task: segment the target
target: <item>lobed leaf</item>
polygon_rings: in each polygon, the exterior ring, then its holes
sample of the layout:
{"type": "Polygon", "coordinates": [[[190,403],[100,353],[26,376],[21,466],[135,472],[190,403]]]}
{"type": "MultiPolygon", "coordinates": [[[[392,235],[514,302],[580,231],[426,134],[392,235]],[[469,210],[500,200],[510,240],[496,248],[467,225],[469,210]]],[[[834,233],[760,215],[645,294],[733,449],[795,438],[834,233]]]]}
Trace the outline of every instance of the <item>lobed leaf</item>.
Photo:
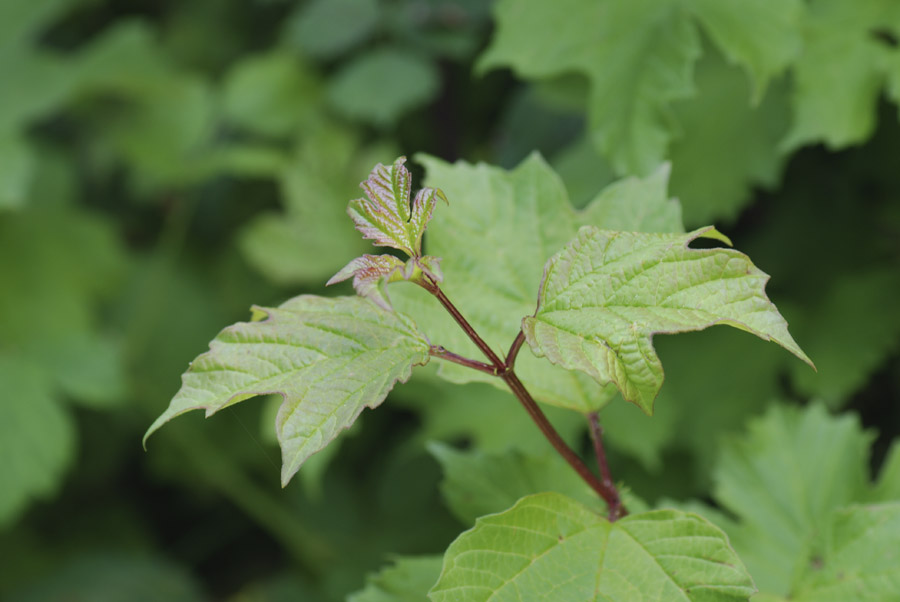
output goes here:
{"type": "Polygon", "coordinates": [[[547,262],[536,314],[523,320],[523,332],[535,353],[564,368],[582,370],[601,384],[614,383],[624,397],[649,414],[663,381],[662,365],[652,345],[652,335],[700,330],[718,324],[727,324],[776,342],[806,362],[813,365],[788,332],[786,322],[763,292],[768,276],[753,265],[747,256],[730,249],[689,249],[687,244],[700,237],[730,241],[711,227],[684,234],[656,234],[607,231],[585,226],[571,243],[547,262]]]}
{"type": "Polygon", "coordinates": [[[183,376],[182,387],[163,414],[150,427],[144,440],[166,422],[190,410],[205,409],[207,417],[224,408],[254,396],[278,393],[284,398],[276,419],[276,429],[283,456],[282,482],[285,486],[307,458],[323,448],[344,429],[350,426],[365,407],[374,408],[380,404],[397,381],[406,382],[414,365],[424,365],[429,360],[429,344],[409,318],[387,311],[360,297],[326,298],[304,295],[291,299],[277,308],[253,308],[256,316],[267,316],[266,320],[235,324],[225,329],[210,343],[210,351],[198,357],[183,376]]]}
{"type": "Polygon", "coordinates": [[[392,310],[386,295],[381,289],[382,282],[386,283],[404,280],[418,283],[422,282],[425,274],[434,282],[441,282],[440,258],[429,256],[411,258],[405,263],[393,255],[376,255],[365,254],[352,260],[325,284],[329,285],[352,278],[354,288],[358,295],[369,298],[384,309],[392,310]]]}
{"type": "MultiPolygon", "coordinates": [[[[587,224],[613,229],[669,232],[682,230],[679,204],[667,196],[668,169],[664,167],[646,179],[629,178],[615,183],[598,194],[584,210],[574,210],[561,180],[540,156],[535,153],[511,171],[482,164],[448,163],[425,155],[419,159],[427,169],[429,185],[440,186],[453,200],[453,208],[428,228],[427,252],[442,257],[445,280],[442,289],[490,346],[501,356],[520,330],[522,318],[532,313],[545,261],[575,236],[579,226],[587,224]]],[[[517,358],[517,373],[538,401],[584,412],[600,409],[617,393],[613,385],[602,387],[584,374],[565,370],[534,357],[526,347],[517,358]]],[[[429,336],[451,351],[479,359],[480,353],[435,299],[417,287],[396,287],[390,294],[394,307],[428,327],[429,336]]],[[[452,364],[442,362],[439,375],[454,382],[482,381],[503,388],[499,379],[452,364]]]]}
{"type": "Polygon", "coordinates": [[[699,516],[678,511],[656,511],[632,515],[613,523],[579,503],[559,493],[544,493],[523,498],[508,511],[478,519],[474,528],[462,534],[447,550],[440,579],[428,595],[433,602],[527,601],[614,602],[640,600],[731,601],[748,599],[755,589],[749,576],[722,531],[699,516]]]}
{"type": "Polygon", "coordinates": [[[897,486],[898,456],[895,450],[883,467],[876,485],[868,484],[869,448],[875,434],[862,429],[856,416],[830,416],[820,403],[806,408],[773,406],[764,416],[752,422],[747,433],[728,442],[721,451],[715,474],[714,498],[734,519],[727,518],[717,511],[702,510],[728,533],[731,543],[743,559],[766,600],[838,601],[851,600],[863,602],[900,599],[900,573],[896,571],[900,558],[900,490],[897,486]],[[877,502],[864,507],[856,504],[877,502]]]}
{"type": "Polygon", "coordinates": [[[539,0],[507,0],[496,3],[497,33],[479,62],[482,69],[508,65],[524,78],[546,78],[574,72],[587,76],[591,89],[587,107],[594,142],[620,173],[647,173],[662,161],[674,130],[671,106],[674,101],[694,96],[693,67],[701,52],[698,21],[728,58],[746,67],[757,84],[755,96],[760,99],[769,79],[784,69],[800,48],[799,20],[804,8],[800,0],[685,0],[634,0],[625,3],[608,0],[566,0],[550,3],[539,0]]]}
{"type": "Polygon", "coordinates": [[[804,35],[804,50],[794,68],[794,83],[793,105],[795,116],[793,125],[784,142],[784,146],[789,149],[821,141],[831,148],[841,148],[863,141],[871,135],[876,123],[878,99],[884,86],[895,101],[900,99],[900,68],[900,52],[890,44],[880,41],[878,31],[897,32],[900,28],[900,10],[894,0],[865,0],[849,3],[838,0],[818,0],[811,3],[804,35]]]}
{"type": "Polygon", "coordinates": [[[417,256],[421,254],[421,239],[428,222],[431,218],[437,196],[444,197],[439,190],[426,188],[419,191],[415,198],[411,213],[410,202],[411,176],[404,165],[406,158],[401,156],[389,167],[379,163],[371,172],[368,179],[360,185],[366,192],[367,199],[356,199],[350,202],[348,212],[364,238],[373,240],[375,246],[389,246],[405,252],[408,256],[417,256]]]}

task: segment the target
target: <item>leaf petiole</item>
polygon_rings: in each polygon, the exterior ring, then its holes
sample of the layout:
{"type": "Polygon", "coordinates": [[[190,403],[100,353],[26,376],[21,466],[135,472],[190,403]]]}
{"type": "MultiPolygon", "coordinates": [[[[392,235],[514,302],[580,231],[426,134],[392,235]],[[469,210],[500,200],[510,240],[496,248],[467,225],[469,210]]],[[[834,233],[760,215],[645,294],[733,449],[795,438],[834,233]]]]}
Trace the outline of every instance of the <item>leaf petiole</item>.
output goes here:
{"type": "Polygon", "coordinates": [[[434,295],[476,346],[490,360],[489,364],[469,359],[450,352],[439,346],[432,346],[429,354],[500,377],[506,384],[547,439],[556,450],[586,483],[606,502],[609,508],[609,520],[613,521],[626,515],[627,511],[622,504],[614,483],[609,477],[608,466],[603,480],[598,479],[584,463],[580,457],[568,446],[553,426],[514,371],[515,360],[524,340],[524,334],[520,331],[511,346],[505,361],[500,359],[497,355],[480,336],[433,279],[426,276],[420,285],[434,295]]]}

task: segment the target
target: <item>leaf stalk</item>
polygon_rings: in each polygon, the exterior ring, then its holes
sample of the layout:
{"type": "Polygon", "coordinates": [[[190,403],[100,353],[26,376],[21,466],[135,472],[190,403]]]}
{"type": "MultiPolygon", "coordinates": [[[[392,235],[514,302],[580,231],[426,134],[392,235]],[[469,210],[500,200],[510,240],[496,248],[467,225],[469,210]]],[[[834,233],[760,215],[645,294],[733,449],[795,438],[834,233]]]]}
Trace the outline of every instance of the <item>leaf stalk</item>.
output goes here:
{"type": "MultiPolygon", "coordinates": [[[[510,348],[505,360],[501,359],[480,336],[432,278],[426,276],[420,285],[434,295],[490,363],[484,363],[469,359],[450,352],[439,346],[432,346],[431,355],[484,372],[500,377],[504,381],[548,441],[563,458],[576,472],[606,503],[609,509],[609,520],[613,521],[626,515],[627,511],[622,504],[614,483],[609,476],[609,470],[604,459],[601,469],[602,480],[597,478],[574,451],[565,442],[541,409],[530,393],[515,373],[514,367],[517,356],[525,340],[523,332],[519,331],[510,348]]],[[[595,452],[598,445],[595,438],[595,452]]]]}

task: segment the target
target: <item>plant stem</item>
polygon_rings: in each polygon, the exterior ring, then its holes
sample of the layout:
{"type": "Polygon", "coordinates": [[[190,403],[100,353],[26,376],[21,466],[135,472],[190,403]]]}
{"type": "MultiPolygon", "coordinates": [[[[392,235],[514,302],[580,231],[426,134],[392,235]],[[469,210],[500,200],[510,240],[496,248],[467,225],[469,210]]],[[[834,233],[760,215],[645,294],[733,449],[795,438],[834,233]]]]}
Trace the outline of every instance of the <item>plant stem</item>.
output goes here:
{"type": "Polygon", "coordinates": [[[514,368],[516,359],[519,351],[521,348],[525,340],[524,332],[520,329],[507,354],[505,362],[507,369],[511,370],[514,368]]]}
{"type": "Polygon", "coordinates": [[[588,418],[590,425],[590,431],[598,467],[604,487],[613,494],[613,500],[607,500],[609,508],[609,520],[614,521],[628,513],[623,506],[614,482],[612,479],[602,441],[603,430],[599,422],[598,411],[588,413],[588,418]]]}
{"type": "Polygon", "coordinates": [[[625,512],[613,482],[609,479],[600,480],[588,468],[581,459],[565,442],[550,422],[514,371],[514,364],[518,353],[524,342],[524,336],[521,329],[512,344],[504,362],[497,355],[480,336],[439,287],[438,283],[426,277],[424,288],[433,294],[450,314],[470,339],[489,360],[490,365],[453,354],[438,346],[432,346],[431,354],[485,372],[498,376],[503,380],[547,439],[556,450],[576,472],[607,504],[610,509],[610,521],[625,515],[625,512]]]}
{"type": "Polygon", "coordinates": [[[467,358],[446,350],[443,346],[432,345],[429,350],[430,355],[489,374],[496,377],[498,374],[496,367],[490,364],[467,358]]]}

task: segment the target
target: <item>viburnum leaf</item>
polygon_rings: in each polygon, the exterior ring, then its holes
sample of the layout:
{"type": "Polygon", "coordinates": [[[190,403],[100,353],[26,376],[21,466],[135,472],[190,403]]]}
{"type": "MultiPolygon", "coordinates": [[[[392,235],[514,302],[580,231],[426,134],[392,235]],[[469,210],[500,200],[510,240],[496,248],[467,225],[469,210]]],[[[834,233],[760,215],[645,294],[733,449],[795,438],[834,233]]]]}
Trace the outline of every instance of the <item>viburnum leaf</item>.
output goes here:
{"type": "Polygon", "coordinates": [[[529,601],[608,602],[630,602],[635,600],[746,601],[756,590],[736,553],[729,546],[726,535],[711,523],[696,515],[672,510],[655,511],[631,515],[614,523],[578,502],[558,493],[543,493],[523,498],[507,511],[478,519],[473,529],[462,534],[447,550],[440,579],[428,594],[433,602],[529,601]]]}
{"type": "MultiPolygon", "coordinates": [[[[573,238],[581,225],[590,224],[612,229],[681,232],[680,205],[665,194],[669,170],[664,167],[646,179],[629,178],[610,185],[580,212],[571,206],[563,183],[541,157],[534,154],[511,172],[483,164],[447,163],[433,157],[419,156],[427,171],[427,184],[444,189],[454,206],[428,227],[427,252],[443,258],[444,283],[440,286],[487,343],[501,356],[520,330],[522,318],[532,314],[545,260],[573,238]]],[[[607,404],[617,392],[612,385],[602,387],[585,375],[556,367],[533,356],[526,347],[518,356],[517,373],[537,400],[587,413],[607,404]]],[[[412,317],[419,324],[427,324],[429,337],[449,350],[476,359],[481,354],[435,299],[420,287],[396,286],[390,291],[393,307],[412,317]]],[[[504,388],[500,379],[453,364],[442,363],[439,375],[454,382],[482,381],[504,388]]]]}
{"type": "Polygon", "coordinates": [[[476,449],[461,451],[442,443],[430,442],[427,449],[441,466],[444,477],[440,486],[443,499],[450,510],[464,525],[472,525],[478,517],[506,510],[526,495],[551,491],[566,495],[599,512],[604,510],[603,503],[597,495],[557,454],[550,452],[539,455],[514,449],[507,449],[502,452],[486,453],[476,449]]]}
{"type": "Polygon", "coordinates": [[[427,224],[431,218],[437,197],[445,198],[440,189],[424,188],[417,193],[410,211],[411,176],[404,165],[406,158],[401,156],[390,167],[379,163],[371,172],[368,179],[360,184],[366,193],[367,199],[356,199],[350,202],[348,212],[364,238],[373,240],[375,246],[389,246],[405,252],[409,256],[421,255],[421,240],[427,224]]]}
{"type": "Polygon", "coordinates": [[[900,68],[900,53],[895,44],[883,41],[877,34],[881,32],[900,34],[900,6],[892,0],[859,0],[849,3],[838,0],[818,0],[810,3],[808,23],[804,30],[804,49],[793,70],[795,85],[793,99],[794,123],[783,145],[789,149],[821,141],[831,148],[839,148],[864,141],[872,133],[876,120],[878,99],[885,85],[895,100],[900,100],[900,68]]]}
{"type": "Polygon", "coordinates": [[[367,575],[365,588],[348,596],[347,602],[420,602],[424,599],[428,591],[437,580],[441,570],[442,560],[441,556],[410,556],[395,558],[393,565],[382,569],[378,573],[367,575]]]}
{"type": "Polygon", "coordinates": [[[326,298],[304,295],[289,300],[277,308],[254,308],[255,317],[267,316],[265,320],[235,324],[223,330],[210,344],[210,351],[195,359],[183,377],[182,387],[165,411],[148,430],[144,440],[167,421],[190,410],[205,408],[207,417],[224,408],[257,395],[279,393],[284,399],[276,420],[276,429],[283,456],[282,482],[285,486],[306,459],[324,447],[344,429],[350,426],[365,407],[374,408],[380,404],[397,381],[406,382],[414,365],[424,365],[429,360],[429,344],[409,318],[381,308],[361,297],[326,298]]]}
{"type": "Polygon", "coordinates": [[[867,482],[869,446],[875,435],[862,429],[855,416],[831,417],[819,403],[804,409],[774,406],[762,417],[750,423],[747,434],[732,438],[722,449],[714,476],[714,499],[736,519],[729,519],[714,510],[707,515],[727,532],[732,544],[747,565],[764,600],[873,602],[900,598],[900,508],[899,489],[888,487],[900,462],[890,461],[884,466],[877,486],[867,482]]]}
{"type": "Polygon", "coordinates": [[[731,242],[710,226],[685,234],[660,234],[606,231],[586,225],[566,247],[547,262],[536,314],[523,320],[523,331],[534,352],[565,368],[581,370],[602,384],[614,383],[627,401],[633,402],[649,414],[663,381],[662,365],[651,344],[654,333],[676,333],[703,329],[718,324],[728,324],[779,344],[812,366],[811,362],[788,333],[787,323],[763,292],[768,276],[753,265],[747,256],[730,249],[690,249],[687,244],[701,237],[731,242]]]}
{"type": "Polygon", "coordinates": [[[755,79],[757,99],[771,77],[783,70],[799,49],[801,40],[798,26],[804,5],[798,0],[756,0],[749,2],[718,0],[636,0],[628,2],[605,0],[564,0],[551,3],[540,0],[507,0],[496,3],[497,30],[491,45],[481,58],[480,68],[508,66],[525,78],[546,78],[573,72],[584,74],[591,84],[588,112],[595,143],[620,173],[646,173],[662,161],[674,127],[670,108],[671,102],[694,95],[692,69],[701,52],[698,20],[725,56],[747,68],[755,79]]]}
{"type": "Polygon", "coordinates": [[[329,280],[327,286],[353,277],[354,290],[361,296],[368,297],[386,310],[392,309],[386,295],[381,289],[380,284],[405,280],[419,283],[426,274],[433,282],[441,282],[440,258],[429,256],[411,258],[405,263],[397,257],[390,255],[375,255],[366,254],[352,260],[329,280]]]}

